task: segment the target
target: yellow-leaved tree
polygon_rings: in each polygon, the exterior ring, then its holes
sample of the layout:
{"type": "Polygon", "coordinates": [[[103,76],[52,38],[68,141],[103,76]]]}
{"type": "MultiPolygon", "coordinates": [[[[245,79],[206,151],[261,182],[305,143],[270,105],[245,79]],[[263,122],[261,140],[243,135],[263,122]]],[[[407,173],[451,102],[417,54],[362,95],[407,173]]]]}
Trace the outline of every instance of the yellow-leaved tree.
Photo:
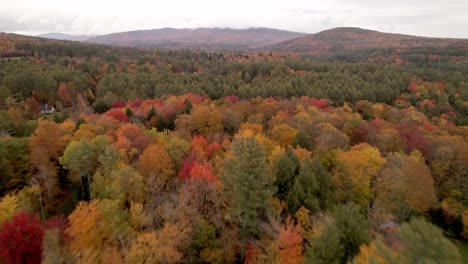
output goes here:
{"type": "Polygon", "coordinates": [[[353,147],[348,151],[341,151],[337,154],[335,171],[331,181],[335,185],[336,191],[336,199],[341,202],[352,201],[364,207],[368,205],[372,196],[371,189],[371,182],[377,175],[380,169],[385,162],[385,158],[382,158],[379,150],[365,143],[353,147]]]}
{"type": "Polygon", "coordinates": [[[13,195],[5,195],[0,201],[0,225],[5,221],[11,219],[14,215],[16,212],[18,208],[18,200],[17,196],[13,195]]]}

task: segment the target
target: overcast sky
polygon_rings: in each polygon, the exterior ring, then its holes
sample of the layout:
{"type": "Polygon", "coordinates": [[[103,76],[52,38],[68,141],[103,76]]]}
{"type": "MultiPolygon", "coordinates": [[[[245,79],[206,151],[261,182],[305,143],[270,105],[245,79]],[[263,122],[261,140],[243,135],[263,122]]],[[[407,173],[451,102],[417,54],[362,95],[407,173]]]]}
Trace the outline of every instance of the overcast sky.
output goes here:
{"type": "Polygon", "coordinates": [[[232,0],[228,1],[216,0],[161,0],[77,0],[73,1],[61,0],[0,0],[0,31],[34,35],[49,32],[58,32],[74,34],[103,34],[141,29],[151,29],[167,27],[182,28],[211,27],[231,27],[236,28],[259,27],[268,27],[308,33],[313,33],[330,28],[344,26],[352,26],[388,32],[394,32],[424,36],[468,38],[468,0],[314,0],[232,0]]]}

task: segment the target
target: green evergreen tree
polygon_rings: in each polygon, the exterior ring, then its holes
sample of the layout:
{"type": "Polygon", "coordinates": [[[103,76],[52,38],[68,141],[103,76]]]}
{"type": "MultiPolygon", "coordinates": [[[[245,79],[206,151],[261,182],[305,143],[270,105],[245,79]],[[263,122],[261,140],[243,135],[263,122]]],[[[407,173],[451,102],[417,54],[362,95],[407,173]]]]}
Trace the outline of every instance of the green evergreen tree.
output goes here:
{"type": "Polygon", "coordinates": [[[293,148],[288,148],[276,161],[275,165],[274,172],[276,179],[275,184],[277,187],[277,191],[276,195],[281,199],[284,200],[290,191],[293,186],[296,176],[299,172],[300,162],[298,158],[292,149],[293,148]]]}
{"type": "Polygon", "coordinates": [[[108,105],[102,100],[97,100],[93,105],[93,111],[96,113],[102,114],[110,109],[108,105]]]}
{"type": "Polygon", "coordinates": [[[323,198],[321,192],[326,192],[327,186],[319,186],[319,178],[328,177],[324,168],[318,159],[311,160],[306,158],[303,162],[298,175],[291,190],[288,194],[286,198],[290,212],[293,213],[297,211],[301,206],[303,206],[312,212],[317,212],[324,203],[319,200],[319,198],[323,198]]]}
{"type": "Polygon", "coordinates": [[[359,251],[360,244],[367,244],[370,240],[370,235],[368,229],[368,223],[366,218],[360,211],[360,207],[353,203],[337,206],[334,211],[334,216],[336,225],[339,230],[340,234],[340,242],[344,250],[344,254],[341,260],[341,263],[346,263],[351,260],[359,251]]]}
{"type": "Polygon", "coordinates": [[[399,247],[388,247],[379,235],[369,246],[373,250],[363,249],[363,254],[358,255],[353,262],[354,264],[363,263],[384,263],[393,264],[432,263],[462,263],[461,257],[456,246],[451,243],[443,234],[442,230],[431,224],[422,218],[415,218],[408,223],[404,223],[396,233],[396,240],[399,247]]]}
{"type": "Polygon", "coordinates": [[[460,255],[456,246],[451,243],[443,234],[442,230],[429,223],[422,218],[416,218],[407,223],[403,224],[397,232],[397,236],[402,244],[400,253],[403,259],[403,263],[461,263],[460,255]]]}
{"type": "Polygon", "coordinates": [[[311,246],[306,250],[306,263],[329,263],[344,264],[352,260],[354,256],[358,253],[361,245],[366,244],[370,241],[370,235],[368,231],[368,225],[366,217],[360,213],[360,207],[355,204],[351,203],[344,205],[340,205],[335,208],[332,219],[325,218],[324,226],[315,239],[313,238],[311,242],[311,246]]]}
{"type": "Polygon", "coordinates": [[[293,141],[292,145],[296,147],[298,146],[302,148],[304,148],[308,150],[312,150],[312,147],[310,138],[307,134],[307,133],[302,130],[299,130],[296,135],[293,141]]]}
{"type": "Polygon", "coordinates": [[[232,152],[232,156],[227,158],[224,163],[224,172],[222,176],[226,195],[232,209],[232,218],[238,225],[240,229],[240,237],[243,244],[243,253],[245,250],[245,245],[248,240],[259,236],[259,228],[260,218],[265,215],[265,211],[269,205],[269,199],[275,192],[274,177],[268,173],[268,166],[265,153],[261,144],[253,137],[247,137],[245,138],[238,138],[234,140],[231,146],[232,152]]]}
{"type": "Polygon", "coordinates": [[[310,247],[306,249],[305,258],[305,263],[309,264],[337,264],[341,263],[340,260],[344,258],[344,249],[341,243],[340,238],[340,231],[337,227],[333,221],[326,224],[323,230],[313,242],[313,243],[310,247]]]}
{"type": "Polygon", "coordinates": [[[156,115],[156,111],[154,106],[153,105],[148,113],[147,118],[148,121],[151,120],[152,117],[156,115]]]}
{"type": "Polygon", "coordinates": [[[158,115],[156,121],[156,125],[155,123],[156,128],[158,131],[162,131],[167,128],[167,124],[166,121],[162,115],[158,115]]]}
{"type": "Polygon", "coordinates": [[[193,105],[190,100],[186,99],[184,101],[185,108],[183,113],[185,114],[189,114],[191,110],[193,107],[193,105]]]}
{"type": "Polygon", "coordinates": [[[133,112],[132,112],[131,108],[127,107],[125,113],[128,118],[131,118],[133,116],[133,112]]]}

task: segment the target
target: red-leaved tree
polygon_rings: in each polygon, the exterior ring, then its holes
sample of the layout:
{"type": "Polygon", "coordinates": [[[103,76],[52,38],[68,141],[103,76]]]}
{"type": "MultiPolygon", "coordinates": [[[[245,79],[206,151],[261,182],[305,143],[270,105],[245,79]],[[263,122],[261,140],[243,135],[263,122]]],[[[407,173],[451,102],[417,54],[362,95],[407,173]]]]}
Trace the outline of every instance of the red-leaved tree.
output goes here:
{"type": "Polygon", "coordinates": [[[41,263],[42,241],[44,232],[43,227],[37,215],[27,213],[23,211],[14,216],[12,220],[3,224],[0,230],[0,257],[7,263],[29,263],[27,264],[41,263]]]}
{"type": "Polygon", "coordinates": [[[303,263],[302,244],[303,239],[300,233],[300,224],[295,225],[292,220],[288,217],[285,225],[280,228],[278,237],[276,241],[276,245],[278,252],[276,259],[278,263],[285,263],[290,264],[303,263]]]}

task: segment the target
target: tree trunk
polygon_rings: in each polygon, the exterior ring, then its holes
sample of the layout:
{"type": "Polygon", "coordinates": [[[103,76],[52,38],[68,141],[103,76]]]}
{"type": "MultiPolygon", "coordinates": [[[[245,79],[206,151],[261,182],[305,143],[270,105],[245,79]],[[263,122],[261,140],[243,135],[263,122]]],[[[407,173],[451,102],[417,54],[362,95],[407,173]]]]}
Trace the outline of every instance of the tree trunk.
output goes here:
{"type": "Polygon", "coordinates": [[[88,186],[89,200],[93,199],[92,198],[91,191],[91,185],[89,184],[91,184],[90,180],[90,176],[88,172],[87,178],[88,182],[88,186]]]}
{"type": "Polygon", "coordinates": [[[45,217],[42,198],[42,194],[39,190],[39,198],[40,202],[41,214],[42,220],[45,221],[45,217]]]}
{"type": "Polygon", "coordinates": [[[85,198],[86,196],[84,183],[84,180],[82,176],[81,178],[82,186],[82,191],[83,199],[87,199],[85,198]]]}

